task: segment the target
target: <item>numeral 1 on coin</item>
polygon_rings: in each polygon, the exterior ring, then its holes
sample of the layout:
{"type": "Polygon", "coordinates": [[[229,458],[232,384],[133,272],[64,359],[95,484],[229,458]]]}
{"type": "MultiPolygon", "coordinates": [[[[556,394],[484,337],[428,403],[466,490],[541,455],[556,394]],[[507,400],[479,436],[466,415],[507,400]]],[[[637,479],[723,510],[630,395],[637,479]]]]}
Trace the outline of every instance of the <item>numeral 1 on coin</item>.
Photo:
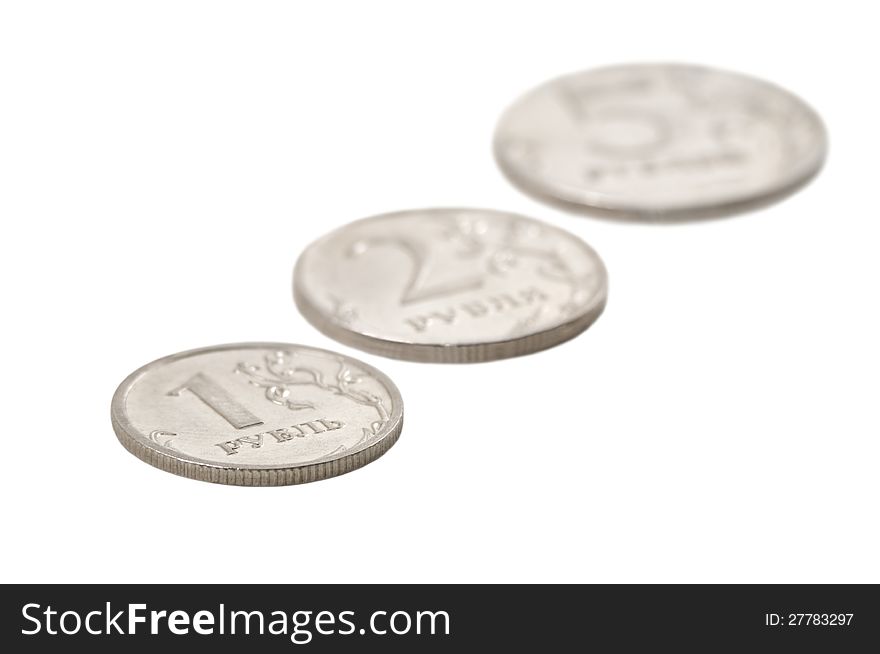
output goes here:
{"type": "Polygon", "coordinates": [[[178,397],[184,391],[188,391],[197,397],[206,405],[223,418],[236,429],[241,429],[262,424],[262,420],[256,416],[230,396],[224,389],[203,373],[197,373],[181,385],[167,394],[178,397]]]}

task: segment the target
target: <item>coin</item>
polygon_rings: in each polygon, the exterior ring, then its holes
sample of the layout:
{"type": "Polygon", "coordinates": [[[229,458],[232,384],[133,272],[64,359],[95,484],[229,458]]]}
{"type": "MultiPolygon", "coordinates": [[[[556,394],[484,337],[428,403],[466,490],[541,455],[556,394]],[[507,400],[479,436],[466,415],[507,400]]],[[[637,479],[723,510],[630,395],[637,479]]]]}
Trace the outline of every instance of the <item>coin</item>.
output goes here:
{"type": "Polygon", "coordinates": [[[343,343],[384,356],[426,362],[475,362],[522,355],[553,346],[582,332],[601,314],[606,300],[607,278],[603,262],[587,244],[568,232],[530,218],[504,212],[481,209],[439,208],[390,213],[357,221],[328,234],[308,247],[298,259],[294,273],[294,297],[301,312],[318,330],[343,343]]]}
{"type": "Polygon", "coordinates": [[[773,84],[735,73],[692,65],[646,64],[608,67],[560,77],[534,89],[514,103],[501,117],[495,134],[494,149],[497,162],[509,179],[523,190],[551,202],[617,216],[645,219],[683,219],[730,213],[781,198],[807,182],[821,167],[827,148],[826,130],[817,114],[799,98],[773,84]]]}
{"type": "Polygon", "coordinates": [[[395,443],[402,429],[403,405],[398,389],[385,374],[355,359],[321,349],[282,343],[241,343],[197,349],[161,358],[137,370],[122,382],[112,400],[111,417],[114,430],[124,447],[143,461],[168,472],[203,481],[244,486],[272,486],[305,483],[343,474],[365,465],[382,455],[395,443]]]}

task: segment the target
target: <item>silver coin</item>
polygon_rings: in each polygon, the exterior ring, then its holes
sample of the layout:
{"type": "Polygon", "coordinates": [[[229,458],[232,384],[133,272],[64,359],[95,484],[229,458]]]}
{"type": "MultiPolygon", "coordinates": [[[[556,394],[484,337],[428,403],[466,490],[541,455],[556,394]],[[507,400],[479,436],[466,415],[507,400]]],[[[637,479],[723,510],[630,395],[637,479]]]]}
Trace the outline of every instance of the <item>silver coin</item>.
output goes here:
{"type": "Polygon", "coordinates": [[[723,214],[773,201],[800,187],[820,169],[827,149],[826,131],[818,115],[798,97],[770,83],[735,73],[690,65],[650,64],[608,67],[564,76],[538,87],[515,102],[499,120],[494,145],[496,161],[510,180],[522,189],[545,200],[617,216],[640,218],[677,219],[723,214]]]}
{"type": "Polygon", "coordinates": [[[391,213],[357,221],[328,234],[308,247],[298,260],[294,274],[294,296],[301,313],[319,330],[338,341],[384,356],[426,362],[476,362],[521,355],[553,346],[582,332],[601,314],[606,300],[607,280],[604,265],[596,253],[578,237],[555,227],[520,215],[481,209],[442,208],[391,213]]]}
{"type": "Polygon", "coordinates": [[[403,407],[398,389],[385,374],[358,360],[324,350],[282,343],[242,343],[198,349],[165,357],[140,368],[123,381],[113,397],[111,411],[112,425],[122,445],[140,459],[163,470],[198,480],[245,486],[275,486],[310,482],[346,473],[377,459],[395,443],[402,429],[403,407]]]}

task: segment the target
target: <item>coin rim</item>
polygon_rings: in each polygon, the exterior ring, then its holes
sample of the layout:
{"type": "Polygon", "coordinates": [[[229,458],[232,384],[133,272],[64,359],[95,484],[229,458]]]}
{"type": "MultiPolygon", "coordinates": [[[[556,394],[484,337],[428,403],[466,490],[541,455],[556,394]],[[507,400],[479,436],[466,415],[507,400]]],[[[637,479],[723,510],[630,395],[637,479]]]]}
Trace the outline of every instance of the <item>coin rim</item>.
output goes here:
{"type": "Polygon", "coordinates": [[[402,430],[404,409],[402,397],[396,385],[385,373],[358,359],[326,349],[290,343],[274,342],[240,342],[196,348],[161,357],[142,366],[127,376],[115,390],[111,403],[111,423],[118,439],[125,449],[146,463],[167,472],[193,479],[229,485],[248,486],[279,486],[306,483],[341,475],[364,466],[381,456],[397,442],[402,430]],[[244,464],[231,466],[168,450],[153,442],[133,426],[125,411],[125,400],[137,380],[151,370],[175,361],[207,353],[239,349],[291,349],[300,349],[345,358],[377,378],[385,387],[391,397],[392,405],[391,419],[384,429],[386,433],[377,441],[328,460],[301,465],[283,463],[274,465],[244,464]]]}
{"type": "Polygon", "coordinates": [[[528,196],[555,207],[592,216],[646,222],[673,222],[714,218],[759,208],[782,200],[808,184],[822,169],[828,156],[829,146],[828,130],[820,114],[800,96],[784,87],[760,77],[728,69],[683,62],[634,62],[596,67],[572,72],[549,79],[521,94],[501,113],[494,130],[492,148],[496,164],[504,176],[517,188],[528,196]],[[733,193],[724,198],[710,202],[683,202],[660,206],[644,205],[631,198],[616,200],[615,196],[599,191],[580,189],[567,193],[562,185],[543,182],[540,177],[521,173],[502,153],[501,134],[507,117],[527,99],[559,84],[564,80],[605,71],[644,67],[694,69],[738,78],[752,84],[756,84],[788,97],[803,108],[812,118],[818,127],[817,152],[814,157],[799,164],[782,177],[782,181],[758,193],[733,193]]]}
{"type": "Polygon", "coordinates": [[[341,343],[366,352],[394,359],[426,363],[479,363],[527,355],[561,344],[582,333],[598,319],[606,307],[609,287],[607,268],[598,253],[578,235],[550,223],[514,212],[492,209],[468,207],[433,207],[388,212],[359,219],[330,231],[310,243],[299,255],[293,270],[293,295],[296,306],[305,319],[321,333],[341,343]],[[474,212],[522,219],[562,233],[578,243],[597,262],[602,291],[597,293],[588,309],[574,318],[548,329],[511,339],[456,344],[410,343],[356,332],[336,323],[310,300],[303,286],[305,255],[320,243],[360,223],[412,214],[443,213],[450,212],[474,212]]]}

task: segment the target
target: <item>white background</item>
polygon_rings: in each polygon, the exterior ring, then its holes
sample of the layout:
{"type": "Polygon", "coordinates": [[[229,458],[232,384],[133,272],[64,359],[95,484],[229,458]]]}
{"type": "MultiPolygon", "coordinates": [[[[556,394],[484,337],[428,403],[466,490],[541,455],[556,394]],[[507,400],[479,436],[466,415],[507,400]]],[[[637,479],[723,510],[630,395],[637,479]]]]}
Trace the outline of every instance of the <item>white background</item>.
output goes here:
{"type": "Polygon", "coordinates": [[[869,3],[669,2],[175,2],[5,2],[0,10],[0,214],[3,226],[2,525],[0,569],[2,581],[183,582],[501,581],[610,582],[880,582],[878,369],[878,95],[876,18],[869,3]],[[781,204],[729,219],[673,226],[625,224],[566,214],[528,199],[503,180],[490,155],[495,118],[518,94],[552,76],[599,65],[642,60],[692,61],[763,76],[797,92],[823,114],[831,136],[830,159],[814,183],[781,204]],[[437,205],[487,206],[526,213],[572,230],[596,247],[608,265],[611,283],[608,310],[589,331],[570,343],[533,356],[481,365],[439,366],[384,360],[337,345],[306,324],[291,302],[290,271],[301,249],[319,235],[350,220],[386,211],[437,205]],[[350,475],[306,486],[262,489],[215,486],[162,473],[124,452],[111,429],[108,406],[115,387],[130,371],[159,356],[199,346],[247,340],[281,340],[337,349],[378,365],[398,383],[406,401],[406,425],[400,441],[384,458],[350,475]]]}

